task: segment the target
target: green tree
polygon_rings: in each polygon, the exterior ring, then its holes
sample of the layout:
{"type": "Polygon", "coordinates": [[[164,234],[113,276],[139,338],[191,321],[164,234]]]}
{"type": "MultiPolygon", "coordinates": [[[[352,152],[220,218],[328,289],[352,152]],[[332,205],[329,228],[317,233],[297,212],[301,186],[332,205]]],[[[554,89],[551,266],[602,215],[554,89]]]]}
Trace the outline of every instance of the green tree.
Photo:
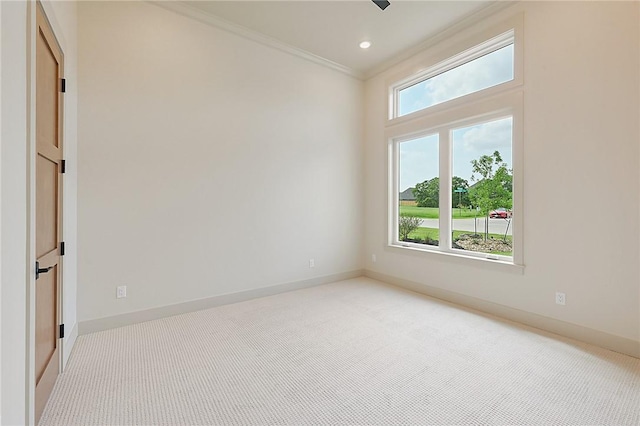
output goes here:
{"type": "Polygon", "coordinates": [[[508,169],[507,164],[503,161],[500,152],[496,151],[491,155],[483,155],[479,159],[471,161],[473,173],[471,180],[477,182],[469,191],[469,197],[471,202],[480,209],[481,213],[486,217],[485,224],[485,240],[488,235],[488,224],[489,214],[491,211],[501,207],[508,209],[512,208],[513,199],[512,194],[512,171],[508,169]]]}
{"type": "MultiPolygon", "coordinates": [[[[416,184],[413,193],[416,199],[416,203],[418,207],[439,207],[439,178],[436,177],[429,180],[416,184]]],[[[452,208],[456,207],[460,204],[465,205],[469,205],[470,201],[468,192],[460,193],[453,192],[458,188],[462,188],[466,191],[468,191],[469,187],[468,181],[455,175],[452,179],[452,208]]]]}
{"type": "Polygon", "coordinates": [[[464,179],[457,176],[452,177],[452,208],[466,206],[470,205],[469,192],[468,194],[469,185],[468,181],[464,179]],[[460,188],[466,191],[464,192],[458,193],[454,191],[460,188]]]}
{"type": "Polygon", "coordinates": [[[438,176],[420,183],[416,184],[413,193],[416,199],[416,203],[418,207],[439,207],[439,180],[438,176]]]}

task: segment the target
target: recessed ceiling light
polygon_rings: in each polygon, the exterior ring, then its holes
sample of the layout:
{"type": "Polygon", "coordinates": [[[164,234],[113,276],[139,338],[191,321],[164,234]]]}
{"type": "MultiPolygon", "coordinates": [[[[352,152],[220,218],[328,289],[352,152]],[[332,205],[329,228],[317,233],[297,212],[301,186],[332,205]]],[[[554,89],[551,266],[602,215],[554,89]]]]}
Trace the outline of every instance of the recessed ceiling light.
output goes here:
{"type": "Polygon", "coordinates": [[[361,48],[364,49],[368,49],[371,45],[372,44],[368,41],[364,41],[359,44],[360,49],[361,48]]]}

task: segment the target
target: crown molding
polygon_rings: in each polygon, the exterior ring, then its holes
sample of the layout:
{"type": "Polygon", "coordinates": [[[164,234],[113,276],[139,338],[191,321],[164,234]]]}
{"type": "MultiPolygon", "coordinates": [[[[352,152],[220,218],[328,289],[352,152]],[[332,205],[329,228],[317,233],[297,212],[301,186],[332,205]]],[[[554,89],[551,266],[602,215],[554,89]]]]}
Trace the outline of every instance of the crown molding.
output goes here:
{"type": "Polygon", "coordinates": [[[364,79],[363,73],[306,51],[292,46],[281,41],[245,27],[234,23],[189,5],[173,1],[156,1],[148,0],[149,3],[209,25],[229,32],[247,39],[303,59],[345,74],[360,80],[364,79]]]}
{"type": "Polygon", "coordinates": [[[517,3],[517,0],[495,1],[480,9],[469,14],[446,29],[407,49],[389,59],[384,61],[365,72],[361,72],[354,69],[332,61],[299,48],[292,46],[277,39],[211,14],[187,4],[177,1],[146,0],[150,3],[176,13],[196,20],[203,23],[229,32],[261,44],[345,74],[360,80],[365,81],[378,75],[407,59],[451,37],[465,28],[475,24],[492,15],[517,3]]]}
{"type": "Polygon", "coordinates": [[[459,20],[454,24],[419,43],[405,50],[389,59],[382,62],[364,73],[364,80],[370,79],[382,73],[417,54],[434,46],[453,36],[457,33],[466,28],[473,25],[490,16],[519,2],[510,0],[508,1],[495,1],[478,10],[471,13],[459,20]]]}

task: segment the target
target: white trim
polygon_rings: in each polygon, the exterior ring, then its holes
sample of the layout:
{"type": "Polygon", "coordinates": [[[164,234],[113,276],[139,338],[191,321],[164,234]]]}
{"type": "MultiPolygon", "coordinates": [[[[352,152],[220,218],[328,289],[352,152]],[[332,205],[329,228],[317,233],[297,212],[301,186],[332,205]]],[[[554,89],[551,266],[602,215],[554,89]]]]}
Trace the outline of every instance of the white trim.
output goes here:
{"type": "Polygon", "coordinates": [[[390,126],[428,114],[432,114],[444,109],[474,101],[522,86],[524,82],[523,49],[524,25],[524,15],[520,13],[493,26],[479,30],[472,28],[451,37],[451,44],[425,51],[418,55],[418,62],[404,67],[385,80],[387,89],[388,105],[388,114],[386,118],[386,125],[390,126]],[[477,52],[496,49],[509,39],[513,41],[506,44],[514,44],[514,60],[513,79],[481,90],[445,101],[401,116],[397,116],[397,93],[399,89],[405,88],[415,83],[453,68],[452,64],[459,65],[466,63],[478,58],[477,52]]]}
{"type": "Polygon", "coordinates": [[[163,318],[224,305],[236,303],[256,298],[269,296],[286,292],[359,277],[363,275],[363,270],[354,270],[347,272],[318,277],[306,280],[286,283],[244,291],[219,295],[207,298],[169,305],[107,317],[83,321],[79,322],[78,333],[82,335],[134,324],[163,318]]]}
{"type": "Polygon", "coordinates": [[[389,59],[382,62],[363,72],[327,59],[240,25],[221,18],[189,5],[179,2],[173,2],[158,0],[145,0],[148,2],[174,12],[197,20],[204,23],[290,54],[348,75],[363,81],[370,79],[422,51],[428,48],[435,46],[466,28],[480,22],[490,16],[517,3],[511,0],[493,2],[482,8],[469,14],[444,30],[405,50],[389,59]]]}
{"type": "Polygon", "coordinates": [[[452,168],[452,132],[450,128],[440,129],[439,150],[439,169],[438,173],[439,181],[439,206],[443,206],[439,210],[439,247],[451,247],[452,240],[451,235],[452,228],[451,215],[448,211],[451,205],[451,190],[452,168]],[[447,214],[440,214],[444,211],[447,214]]]}
{"type": "Polygon", "coordinates": [[[513,321],[568,338],[573,339],[634,357],[640,358],[640,341],[638,341],[548,317],[499,304],[435,287],[369,270],[364,270],[364,276],[394,285],[422,294],[449,302],[487,314],[496,316],[500,318],[513,321]]]}
{"type": "Polygon", "coordinates": [[[431,253],[448,256],[461,264],[467,259],[479,260],[505,268],[520,271],[524,268],[523,219],[523,158],[523,89],[524,85],[523,64],[523,38],[524,16],[520,13],[487,28],[472,28],[452,37],[447,46],[423,53],[417,64],[405,68],[387,80],[388,114],[385,126],[385,138],[391,146],[388,154],[394,156],[393,160],[388,162],[388,191],[393,194],[399,191],[398,183],[397,144],[409,135],[439,131],[439,154],[440,206],[450,206],[451,156],[451,130],[509,116],[513,117],[512,139],[513,197],[514,218],[512,232],[513,256],[489,255],[485,253],[466,252],[451,248],[451,221],[440,217],[440,243],[438,247],[399,241],[397,229],[398,205],[397,194],[388,198],[388,247],[397,250],[411,249],[416,252],[431,253]],[[465,63],[510,44],[514,46],[513,79],[509,81],[428,107],[396,118],[398,91],[404,88],[465,63]]]}
{"type": "Polygon", "coordinates": [[[385,137],[389,145],[389,152],[393,157],[389,163],[389,175],[388,186],[390,204],[387,209],[389,216],[389,231],[388,246],[401,250],[412,249],[417,252],[442,254],[452,256],[462,263],[468,258],[519,269],[524,268],[523,241],[523,195],[522,147],[523,95],[521,89],[497,95],[487,99],[449,108],[438,113],[423,115],[413,120],[389,127],[385,131],[385,137]],[[468,252],[452,249],[450,243],[451,221],[440,216],[440,243],[438,247],[399,241],[397,232],[398,202],[398,162],[397,145],[403,141],[424,135],[439,133],[439,152],[440,206],[450,206],[451,156],[450,131],[456,128],[469,126],[500,119],[509,116],[513,117],[512,140],[512,157],[514,197],[513,202],[514,217],[512,230],[513,246],[513,257],[468,252]]]}
{"type": "Polygon", "coordinates": [[[515,89],[521,88],[522,84],[514,80],[513,80],[475,92],[452,99],[402,116],[391,119],[387,118],[386,125],[389,128],[400,125],[404,123],[419,119],[422,117],[434,115],[451,109],[456,108],[501,94],[511,92],[515,89]]]}
{"type": "Polygon", "coordinates": [[[524,94],[521,90],[513,94],[518,97],[513,105],[512,116],[513,114],[512,127],[512,167],[513,171],[512,175],[513,179],[512,186],[512,207],[515,215],[512,220],[513,263],[517,265],[525,265],[524,223],[524,142],[524,94]]]}
{"type": "Polygon", "coordinates": [[[464,254],[460,250],[452,251],[441,251],[436,248],[430,250],[429,246],[422,246],[418,244],[409,243],[405,245],[399,245],[389,244],[383,248],[385,251],[391,253],[417,257],[423,259],[427,256],[437,261],[450,263],[454,267],[460,266],[465,267],[473,267],[484,270],[520,275],[524,275],[525,266],[513,263],[512,261],[504,261],[500,255],[495,259],[484,257],[480,255],[464,254]]]}
{"type": "MultiPolygon", "coordinates": [[[[0,30],[0,140],[2,139],[2,86],[2,33],[0,30]]],[[[1,283],[2,271],[2,210],[0,207],[0,281],[1,283]]],[[[0,142],[0,200],[2,200],[2,143],[0,142]]],[[[2,330],[2,291],[0,288],[0,335],[2,330]]],[[[0,382],[0,424],[3,424],[2,419],[2,386],[0,382]]],[[[3,341],[0,337],[0,372],[3,366],[2,361],[2,351],[3,341]]],[[[2,7],[0,4],[0,28],[2,24],[2,7]]]]}
{"type": "MultiPolygon", "coordinates": [[[[510,45],[514,45],[515,52],[515,30],[512,28],[507,31],[444,60],[434,65],[419,73],[408,76],[404,79],[397,82],[391,87],[392,106],[392,114],[390,119],[401,117],[399,114],[398,109],[400,94],[403,90],[447,72],[455,68],[474,61],[484,56],[497,51],[510,45]]],[[[515,79],[515,62],[514,64],[514,78],[491,86],[476,90],[470,93],[482,92],[489,88],[507,83],[515,79]]],[[[418,111],[433,107],[438,104],[433,104],[417,110],[418,111]]],[[[461,96],[455,97],[438,103],[448,102],[461,96]]],[[[411,113],[401,115],[403,116],[411,113]]]]}
{"type": "Polygon", "coordinates": [[[416,75],[410,76],[404,80],[396,83],[395,90],[400,91],[414,85],[469,62],[471,62],[481,57],[494,52],[504,47],[514,44],[515,32],[512,28],[464,51],[450,57],[436,64],[425,71],[416,75]]]}
{"type": "Polygon", "coordinates": [[[261,44],[309,61],[345,74],[360,80],[364,80],[364,74],[347,66],[342,65],[276,39],[221,18],[184,3],[176,2],[157,1],[147,0],[150,3],[179,14],[196,20],[203,23],[229,32],[261,44]]]}
{"type": "Polygon", "coordinates": [[[398,220],[395,219],[399,217],[399,174],[395,172],[399,169],[399,144],[391,140],[389,140],[387,152],[388,152],[387,172],[388,176],[388,180],[393,189],[388,192],[387,200],[389,208],[387,208],[387,241],[393,241],[395,235],[398,235],[399,231],[398,220]]]}
{"type": "Polygon", "coordinates": [[[61,357],[62,359],[62,364],[63,368],[60,373],[64,372],[64,371],[71,355],[72,351],[78,337],[79,333],[78,323],[76,322],[68,335],[63,339],[64,343],[62,347],[63,352],[61,357]]]}
{"type": "Polygon", "coordinates": [[[456,36],[461,32],[474,25],[517,3],[516,1],[497,1],[491,3],[483,8],[468,15],[444,30],[430,37],[416,45],[375,66],[366,72],[364,76],[365,80],[373,78],[406,60],[411,58],[420,53],[437,46],[444,41],[456,36]]]}

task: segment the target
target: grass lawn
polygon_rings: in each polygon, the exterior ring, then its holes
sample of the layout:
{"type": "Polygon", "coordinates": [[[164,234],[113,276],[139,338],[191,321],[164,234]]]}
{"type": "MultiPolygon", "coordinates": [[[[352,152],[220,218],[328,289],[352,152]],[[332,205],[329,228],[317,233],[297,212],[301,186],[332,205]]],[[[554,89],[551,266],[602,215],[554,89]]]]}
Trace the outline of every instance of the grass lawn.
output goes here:
{"type": "MultiPolygon", "coordinates": [[[[411,216],[422,218],[433,219],[439,219],[439,208],[421,207],[404,205],[400,205],[399,210],[400,214],[407,214],[411,216]]],[[[474,210],[453,208],[452,211],[452,218],[469,218],[480,217],[478,213],[474,210]]]]}
{"type": "MultiPolygon", "coordinates": [[[[420,239],[424,240],[427,236],[428,237],[434,240],[439,240],[439,229],[435,228],[423,228],[421,227],[416,230],[410,233],[409,236],[410,239],[420,239]]],[[[463,231],[453,230],[453,240],[457,239],[460,235],[465,234],[469,234],[469,231],[463,231]]],[[[490,233],[488,237],[498,240],[502,240],[504,237],[504,235],[490,233]]],[[[495,251],[491,254],[496,254],[508,256],[512,256],[512,251],[506,252],[495,251]]],[[[508,235],[507,240],[508,242],[512,242],[512,236],[508,235]]]]}

